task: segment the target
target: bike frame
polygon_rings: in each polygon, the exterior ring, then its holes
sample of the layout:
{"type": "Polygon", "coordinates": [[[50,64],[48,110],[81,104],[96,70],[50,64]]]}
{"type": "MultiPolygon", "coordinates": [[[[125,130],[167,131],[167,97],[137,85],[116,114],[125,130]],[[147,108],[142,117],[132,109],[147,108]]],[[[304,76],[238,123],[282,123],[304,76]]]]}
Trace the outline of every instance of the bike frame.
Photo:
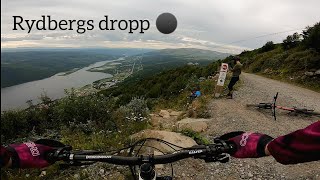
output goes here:
{"type": "Polygon", "coordinates": [[[295,112],[295,108],[290,108],[282,106],[275,106],[276,108],[284,110],[293,112],[294,110],[295,112]]]}
{"type": "Polygon", "coordinates": [[[249,106],[254,106],[259,108],[268,109],[272,109],[272,115],[276,121],[276,109],[279,109],[288,111],[296,113],[300,113],[310,115],[320,115],[320,113],[314,112],[314,110],[307,109],[305,108],[301,109],[294,107],[292,108],[281,106],[276,105],[276,103],[278,96],[278,91],[277,94],[274,96],[273,101],[272,103],[260,103],[256,105],[255,104],[251,105],[253,104],[248,105],[250,104],[246,105],[249,106]]]}

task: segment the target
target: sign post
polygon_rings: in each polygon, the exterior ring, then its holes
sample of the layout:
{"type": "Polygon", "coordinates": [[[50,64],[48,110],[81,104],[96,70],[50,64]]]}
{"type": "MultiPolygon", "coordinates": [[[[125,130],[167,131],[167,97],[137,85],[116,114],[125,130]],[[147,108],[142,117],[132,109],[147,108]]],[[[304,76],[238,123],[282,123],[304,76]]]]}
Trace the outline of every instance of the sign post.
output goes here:
{"type": "Polygon", "coordinates": [[[215,88],[215,97],[219,97],[223,91],[223,89],[225,81],[227,74],[228,68],[228,64],[226,63],[222,63],[221,68],[220,66],[220,71],[219,76],[217,82],[217,84],[215,88]]]}

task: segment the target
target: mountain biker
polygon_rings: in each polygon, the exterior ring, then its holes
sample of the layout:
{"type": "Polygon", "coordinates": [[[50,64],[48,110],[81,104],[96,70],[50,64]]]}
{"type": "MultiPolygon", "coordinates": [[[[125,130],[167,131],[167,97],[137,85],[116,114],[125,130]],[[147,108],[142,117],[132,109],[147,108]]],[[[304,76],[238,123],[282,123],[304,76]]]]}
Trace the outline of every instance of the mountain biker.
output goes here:
{"type": "Polygon", "coordinates": [[[196,98],[201,96],[200,87],[195,88],[194,91],[193,89],[191,94],[190,97],[191,101],[192,101],[196,98]]]}
{"type": "Polygon", "coordinates": [[[196,97],[200,97],[201,95],[201,93],[199,89],[195,91],[195,93],[196,97]]]}
{"type": "Polygon", "coordinates": [[[230,68],[230,69],[232,73],[232,77],[228,86],[228,89],[229,91],[227,95],[229,99],[232,99],[233,97],[233,87],[239,79],[239,75],[241,74],[241,69],[243,65],[240,62],[240,58],[237,56],[235,56],[231,59],[233,59],[234,63],[235,64],[233,68],[230,68]]]}
{"type": "Polygon", "coordinates": [[[191,95],[189,97],[192,102],[196,97],[195,91],[196,92],[197,91],[193,90],[192,89],[191,95]]]}
{"type": "MultiPolygon", "coordinates": [[[[274,139],[266,134],[242,132],[241,131],[231,132],[221,136],[220,139],[224,140],[228,140],[234,143],[237,147],[236,151],[231,156],[238,158],[257,158],[270,155],[274,157],[280,164],[295,164],[305,162],[320,160],[320,121],[318,121],[305,128],[274,139]]],[[[44,140],[42,139],[37,141],[19,144],[13,144],[6,147],[1,146],[1,159],[0,157],[1,167],[24,168],[42,168],[48,166],[53,163],[45,159],[47,153],[51,152],[60,147],[66,146],[60,142],[52,140],[44,140]]]]}

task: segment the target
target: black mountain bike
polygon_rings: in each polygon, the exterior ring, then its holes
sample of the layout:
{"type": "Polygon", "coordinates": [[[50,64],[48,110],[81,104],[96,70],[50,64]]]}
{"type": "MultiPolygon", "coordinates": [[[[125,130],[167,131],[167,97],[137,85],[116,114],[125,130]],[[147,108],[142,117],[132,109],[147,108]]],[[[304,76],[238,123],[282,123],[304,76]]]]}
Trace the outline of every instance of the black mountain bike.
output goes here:
{"type": "Polygon", "coordinates": [[[53,162],[60,161],[64,161],[64,166],[76,166],[89,165],[98,162],[103,162],[118,165],[129,165],[132,175],[135,180],[173,180],[173,166],[171,165],[171,176],[158,176],[154,166],[157,164],[169,164],[184,159],[191,157],[205,160],[205,162],[219,162],[224,163],[229,161],[229,155],[235,151],[235,145],[231,143],[219,139],[215,139],[213,144],[207,145],[197,145],[187,148],[181,147],[160,139],[152,138],[147,138],[138,141],[130,146],[119,150],[109,155],[103,154],[99,151],[72,151],[72,146],[67,146],[58,149],[47,155],[48,160],[53,162]],[[146,145],[146,141],[155,141],[163,143],[174,150],[174,152],[167,154],[154,147],[146,145]],[[163,155],[155,155],[151,154],[145,155],[138,155],[142,147],[151,147],[163,153],[163,155]],[[127,148],[128,152],[128,156],[120,156],[119,153],[127,148]]]}

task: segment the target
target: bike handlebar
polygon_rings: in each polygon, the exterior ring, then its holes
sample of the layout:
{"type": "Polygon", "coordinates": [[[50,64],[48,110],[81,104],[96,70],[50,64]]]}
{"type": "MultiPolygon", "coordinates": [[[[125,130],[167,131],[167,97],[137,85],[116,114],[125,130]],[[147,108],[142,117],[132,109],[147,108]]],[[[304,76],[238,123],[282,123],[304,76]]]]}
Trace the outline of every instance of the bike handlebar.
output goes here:
{"type": "Polygon", "coordinates": [[[119,165],[140,165],[144,163],[159,164],[165,164],[170,163],[191,157],[203,159],[210,161],[216,161],[225,162],[225,160],[220,160],[220,155],[225,153],[232,154],[235,150],[235,144],[231,143],[220,140],[220,143],[217,144],[194,146],[190,148],[186,148],[176,152],[170,154],[160,155],[141,155],[137,157],[131,157],[108,155],[97,155],[75,154],[70,152],[70,150],[59,150],[58,154],[55,152],[49,153],[47,157],[51,160],[55,162],[56,161],[65,161],[71,164],[75,162],[87,161],[100,162],[104,162],[119,165]]]}

